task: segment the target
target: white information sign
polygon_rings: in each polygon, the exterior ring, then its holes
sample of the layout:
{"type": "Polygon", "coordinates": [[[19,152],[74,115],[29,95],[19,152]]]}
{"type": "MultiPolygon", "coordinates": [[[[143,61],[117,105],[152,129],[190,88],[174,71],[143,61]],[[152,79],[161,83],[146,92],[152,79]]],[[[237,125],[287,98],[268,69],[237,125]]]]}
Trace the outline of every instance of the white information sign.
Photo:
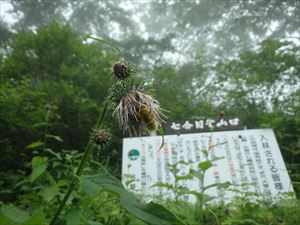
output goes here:
{"type": "MultiPolygon", "coordinates": [[[[128,188],[134,191],[140,191],[147,196],[156,195],[162,195],[166,197],[172,197],[172,193],[167,188],[153,187],[151,186],[158,182],[174,184],[174,178],[169,168],[168,164],[175,164],[180,161],[193,162],[187,165],[181,164],[178,165],[179,175],[186,175],[189,169],[199,169],[198,164],[207,160],[205,152],[208,152],[208,160],[218,157],[223,158],[213,162],[212,167],[207,170],[205,175],[204,186],[216,183],[230,182],[232,184],[239,187],[241,191],[245,191],[261,193],[264,196],[279,196],[281,193],[293,191],[292,185],[274,134],[271,129],[254,129],[252,130],[245,130],[175,135],[168,135],[164,136],[164,144],[162,148],[161,147],[163,140],[161,136],[126,138],[123,141],[123,151],[122,180],[124,185],[127,181],[134,181],[126,183],[128,188]]],[[[215,187],[207,190],[205,194],[213,196],[220,196],[229,199],[238,193],[215,187]]],[[[196,179],[191,180],[181,180],[180,185],[199,192],[202,184],[196,179]]],[[[184,198],[189,201],[195,201],[195,196],[188,195],[184,198]]]]}

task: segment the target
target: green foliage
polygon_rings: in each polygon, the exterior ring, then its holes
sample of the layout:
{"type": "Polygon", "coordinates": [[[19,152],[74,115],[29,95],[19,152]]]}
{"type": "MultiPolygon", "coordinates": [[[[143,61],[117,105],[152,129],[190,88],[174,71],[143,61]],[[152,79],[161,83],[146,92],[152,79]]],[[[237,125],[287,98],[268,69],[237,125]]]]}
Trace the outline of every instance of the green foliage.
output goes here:
{"type": "Polygon", "coordinates": [[[82,181],[83,183],[83,189],[90,195],[95,195],[102,191],[107,191],[114,195],[117,195],[120,199],[124,207],[131,213],[137,217],[141,220],[151,225],[162,224],[177,224],[179,225],[184,224],[166,209],[162,206],[152,202],[145,204],[138,202],[136,198],[133,194],[128,192],[123,186],[120,181],[110,175],[109,175],[104,172],[98,171],[96,175],[84,176],[82,181]]]}
{"type": "MultiPolygon", "coordinates": [[[[219,108],[225,110],[230,115],[236,115],[242,119],[248,128],[273,128],[280,146],[282,153],[290,171],[291,176],[294,181],[299,183],[299,174],[300,170],[299,165],[299,155],[295,152],[299,152],[298,144],[299,142],[299,82],[299,67],[300,59],[298,53],[300,47],[290,42],[284,42],[268,39],[261,43],[257,51],[250,51],[242,52],[238,59],[229,62],[225,64],[220,63],[215,68],[223,95],[226,99],[219,104],[219,108]],[[221,83],[229,83],[225,86],[221,83]]],[[[295,190],[299,191],[299,185],[295,183],[295,190]]]]}
{"type": "Polygon", "coordinates": [[[45,157],[41,157],[37,156],[33,158],[31,163],[32,167],[32,172],[30,176],[30,181],[33,182],[40,176],[44,173],[47,168],[47,164],[48,159],[45,157]]]}
{"type": "MultiPolygon", "coordinates": [[[[51,147],[54,153],[64,151],[61,149],[74,149],[78,151],[82,150],[90,134],[90,129],[93,125],[100,110],[99,104],[103,101],[109,87],[113,81],[110,70],[112,60],[114,56],[106,54],[99,45],[85,45],[75,32],[67,26],[61,26],[53,22],[49,27],[41,27],[35,32],[22,33],[11,41],[11,52],[1,59],[1,63],[0,104],[0,128],[0,135],[1,157],[0,161],[1,175],[1,187],[5,189],[20,181],[25,174],[29,174],[30,170],[26,163],[31,161],[33,152],[42,150],[47,146],[51,147]],[[7,175],[5,174],[14,174],[14,176],[7,175]]],[[[107,159],[116,153],[115,148],[119,148],[121,142],[117,141],[112,144],[112,151],[104,151],[102,159],[110,164],[119,161],[120,155],[112,160],[107,159]]],[[[14,195],[6,195],[5,198],[16,198],[14,195]]],[[[112,123],[112,127],[117,127],[116,123],[112,123]]],[[[115,133],[120,133],[116,128],[115,133]]]]}
{"type": "Polygon", "coordinates": [[[31,215],[11,205],[1,205],[0,212],[0,220],[1,224],[10,225],[34,225],[38,224],[43,225],[47,224],[45,217],[45,215],[41,210],[37,210],[31,215]]]}
{"type": "Polygon", "coordinates": [[[211,87],[212,84],[203,85],[208,77],[207,77],[205,69],[201,64],[195,63],[188,63],[177,70],[169,64],[156,68],[153,72],[152,84],[155,95],[162,105],[165,108],[170,111],[167,115],[170,120],[174,119],[181,120],[188,118],[200,117],[197,115],[208,116],[213,114],[212,106],[210,101],[211,87]]]}
{"type": "Polygon", "coordinates": [[[212,161],[202,161],[204,162],[200,162],[198,166],[201,170],[205,172],[206,170],[212,167],[212,161]]]}
{"type": "Polygon", "coordinates": [[[222,190],[226,189],[231,186],[231,182],[215,183],[208,185],[204,185],[205,175],[207,171],[213,166],[213,162],[218,160],[222,158],[216,157],[212,157],[210,159],[209,151],[203,149],[203,152],[206,158],[206,161],[203,161],[198,164],[198,170],[190,169],[189,168],[189,172],[184,175],[179,175],[182,171],[177,168],[181,165],[189,166],[193,163],[192,161],[186,162],[181,160],[176,163],[172,165],[169,165],[169,169],[172,174],[174,178],[174,186],[173,184],[158,182],[151,187],[165,188],[169,190],[174,194],[175,198],[175,202],[179,201],[183,195],[191,195],[195,196],[197,200],[197,204],[200,210],[203,210],[203,205],[215,199],[215,197],[204,194],[207,190],[215,187],[222,190]],[[194,180],[192,179],[200,181],[200,190],[191,190],[187,187],[182,185],[180,181],[194,180]]]}

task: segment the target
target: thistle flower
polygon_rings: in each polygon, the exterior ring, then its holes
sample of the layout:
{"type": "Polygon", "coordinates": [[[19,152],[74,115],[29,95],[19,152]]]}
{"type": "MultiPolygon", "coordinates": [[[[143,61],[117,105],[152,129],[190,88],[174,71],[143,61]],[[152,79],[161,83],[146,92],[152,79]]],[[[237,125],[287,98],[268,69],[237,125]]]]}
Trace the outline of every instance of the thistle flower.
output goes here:
{"type": "Polygon", "coordinates": [[[158,126],[160,126],[163,121],[161,116],[164,116],[161,109],[158,101],[153,98],[150,94],[148,94],[144,83],[140,81],[140,82],[134,79],[120,81],[116,84],[110,89],[110,95],[107,99],[115,103],[114,108],[113,114],[117,117],[119,124],[122,128],[124,133],[126,130],[130,136],[140,136],[145,133],[151,134],[156,132],[158,126]]]}
{"type": "Polygon", "coordinates": [[[109,130],[105,128],[96,128],[92,130],[92,132],[91,137],[92,141],[98,145],[102,146],[106,146],[105,147],[109,145],[112,138],[112,136],[109,130]]]}
{"type": "Polygon", "coordinates": [[[120,60],[114,63],[112,67],[112,70],[116,77],[121,80],[128,78],[133,72],[133,67],[124,60],[125,59],[120,59],[120,60]]]}

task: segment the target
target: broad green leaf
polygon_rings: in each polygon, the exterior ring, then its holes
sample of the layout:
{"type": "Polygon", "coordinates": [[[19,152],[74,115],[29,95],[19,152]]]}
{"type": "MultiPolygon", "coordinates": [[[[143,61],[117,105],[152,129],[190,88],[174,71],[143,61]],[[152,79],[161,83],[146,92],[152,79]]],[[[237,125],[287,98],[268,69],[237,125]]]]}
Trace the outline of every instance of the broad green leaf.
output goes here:
{"type": "Polygon", "coordinates": [[[64,186],[68,186],[70,182],[71,181],[66,179],[62,179],[58,181],[58,182],[52,186],[54,188],[58,188],[64,186]]]}
{"type": "Polygon", "coordinates": [[[204,162],[200,162],[198,165],[198,166],[201,170],[205,171],[212,167],[212,162],[210,161],[202,161],[204,162]]]}
{"type": "Polygon", "coordinates": [[[82,181],[83,189],[86,194],[91,196],[95,196],[101,191],[103,190],[101,189],[100,189],[98,184],[93,181],[89,179],[85,179],[83,176],[82,181]]]}
{"type": "Polygon", "coordinates": [[[70,210],[67,214],[65,218],[66,220],[67,225],[71,225],[80,224],[80,210],[76,209],[71,209],[73,210],[70,210]]]}
{"type": "Polygon", "coordinates": [[[230,185],[231,187],[231,183],[229,182],[222,182],[224,183],[219,183],[219,187],[224,189],[229,187],[230,185]]]}
{"type": "Polygon", "coordinates": [[[138,202],[138,201],[134,195],[126,190],[119,180],[112,176],[100,170],[97,175],[83,176],[82,180],[83,184],[83,189],[89,193],[87,194],[96,194],[102,191],[108,191],[120,197],[122,203],[125,208],[131,213],[141,220],[150,225],[183,225],[184,223],[180,220],[168,210],[162,206],[151,202],[147,204],[142,203],[138,202]]]}
{"type": "Polygon", "coordinates": [[[29,215],[25,212],[12,205],[2,205],[0,209],[0,224],[10,225],[11,224],[20,224],[24,222],[29,219],[29,215]]]}
{"type": "Polygon", "coordinates": [[[36,128],[40,127],[44,127],[48,125],[48,123],[44,122],[38,122],[40,123],[36,123],[32,126],[34,127],[38,127],[36,128]]]}
{"type": "Polygon", "coordinates": [[[72,157],[75,159],[81,158],[84,154],[85,153],[79,153],[75,155],[72,157]]]}
{"type": "Polygon", "coordinates": [[[204,187],[204,191],[205,190],[215,187],[223,188],[227,188],[232,184],[229,182],[226,182],[222,183],[215,183],[204,187]]]}
{"type": "Polygon", "coordinates": [[[34,142],[30,144],[28,146],[27,145],[25,149],[34,149],[44,145],[44,142],[40,141],[35,141],[37,142],[34,142]]]}
{"type": "Polygon", "coordinates": [[[26,179],[22,180],[16,184],[15,184],[14,188],[16,188],[26,183],[27,181],[28,183],[28,179],[24,178],[26,179]]]}
{"type": "Polygon", "coordinates": [[[197,171],[192,169],[190,169],[190,173],[193,177],[198,178],[201,182],[203,180],[204,176],[203,171],[201,170],[197,171]]]}
{"type": "Polygon", "coordinates": [[[39,193],[43,198],[46,202],[48,202],[52,200],[55,196],[59,194],[59,191],[56,189],[50,186],[43,186],[40,191],[39,193]]]}
{"type": "Polygon", "coordinates": [[[38,211],[34,212],[32,216],[27,220],[23,223],[21,224],[24,225],[45,225],[49,223],[47,222],[44,214],[41,210],[36,210],[38,211]]]}
{"type": "Polygon", "coordinates": [[[184,223],[177,218],[176,218],[174,214],[173,214],[164,207],[161,205],[157,204],[153,202],[151,202],[147,204],[142,204],[140,203],[135,205],[131,205],[132,208],[130,209],[126,207],[128,211],[132,213],[140,219],[146,223],[152,225],[159,225],[157,224],[164,225],[184,225],[184,223]]]}
{"type": "Polygon", "coordinates": [[[49,148],[44,149],[45,152],[47,152],[56,157],[60,160],[62,160],[62,157],[58,154],[53,151],[49,148]]]}
{"type": "Polygon", "coordinates": [[[47,133],[46,138],[53,139],[59,142],[63,142],[63,139],[59,136],[57,136],[48,134],[47,133]]]}
{"type": "Polygon", "coordinates": [[[176,175],[175,178],[177,181],[184,180],[189,180],[193,179],[193,175],[192,174],[188,174],[186,175],[181,175],[183,176],[176,175]]]}
{"type": "Polygon", "coordinates": [[[30,181],[33,182],[41,175],[43,174],[47,167],[48,163],[48,159],[45,157],[44,157],[37,156],[33,158],[31,163],[32,165],[32,172],[29,178],[30,178],[30,181]]]}

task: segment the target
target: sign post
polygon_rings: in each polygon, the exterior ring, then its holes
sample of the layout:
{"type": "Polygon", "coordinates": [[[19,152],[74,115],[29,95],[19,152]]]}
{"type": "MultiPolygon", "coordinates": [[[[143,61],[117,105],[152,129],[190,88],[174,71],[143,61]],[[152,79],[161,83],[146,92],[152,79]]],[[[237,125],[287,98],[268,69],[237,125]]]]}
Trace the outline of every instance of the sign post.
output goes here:
{"type": "MultiPolygon", "coordinates": [[[[251,130],[226,131],[173,135],[165,135],[163,149],[159,149],[162,143],[162,136],[130,138],[123,139],[123,163],[122,168],[123,184],[129,176],[134,181],[127,187],[133,191],[140,191],[147,196],[163,194],[166,198],[173,197],[169,191],[163,188],[156,187],[152,187],[155,183],[160,182],[174,184],[174,178],[169,168],[169,164],[175,164],[180,161],[191,162],[187,165],[179,167],[179,175],[185,175],[191,169],[198,169],[198,164],[206,160],[205,151],[207,152],[209,158],[217,157],[222,159],[213,162],[213,166],[206,172],[204,183],[205,186],[217,183],[229,182],[241,191],[247,191],[259,193],[263,196],[268,197],[277,197],[286,192],[293,192],[292,185],[273,131],[270,129],[255,129],[251,130]]],[[[204,193],[209,195],[229,199],[237,195],[237,192],[225,190],[222,194],[219,189],[215,187],[208,190],[204,193]]],[[[181,185],[186,187],[191,190],[199,191],[201,187],[198,180],[182,180],[181,185]]],[[[186,196],[188,201],[194,202],[195,198],[192,196],[186,196]]]]}

